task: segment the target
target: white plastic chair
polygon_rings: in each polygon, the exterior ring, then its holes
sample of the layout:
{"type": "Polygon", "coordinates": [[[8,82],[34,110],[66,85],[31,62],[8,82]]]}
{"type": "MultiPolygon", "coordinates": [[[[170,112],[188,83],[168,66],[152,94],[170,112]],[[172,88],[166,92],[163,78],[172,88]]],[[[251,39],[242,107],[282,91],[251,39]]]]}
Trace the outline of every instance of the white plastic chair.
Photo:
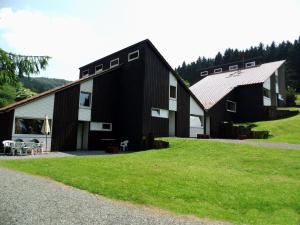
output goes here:
{"type": "Polygon", "coordinates": [[[122,150],[123,152],[127,150],[128,150],[128,146],[129,140],[126,140],[120,143],[121,152],[122,150]]]}
{"type": "Polygon", "coordinates": [[[13,149],[15,146],[15,142],[10,140],[5,140],[1,143],[3,143],[4,149],[4,155],[6,153],[6,149],[10,149],[11,154],[13,150],[13,149]]]}

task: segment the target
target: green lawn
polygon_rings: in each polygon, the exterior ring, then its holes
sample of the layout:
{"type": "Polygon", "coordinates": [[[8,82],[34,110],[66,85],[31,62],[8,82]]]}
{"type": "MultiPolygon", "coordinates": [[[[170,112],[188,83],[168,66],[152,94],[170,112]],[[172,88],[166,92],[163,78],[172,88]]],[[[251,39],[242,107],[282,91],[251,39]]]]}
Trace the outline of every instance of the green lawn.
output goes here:
{"type": "MultiPolygon", "coordinates": [[[[284,142],[294,144],[300,144],[300,113],[297,115],[289,118],[277,120],[269,121],[264,121],[252,123],[258,126],[253,129],[254,130],[266,130],[270,131],[271,137],[267,139],[263,139],[263,141],[282,142],[284,142]]],[[[300,110],[299,108],[293,108],[290,110],[300,110]]]]}
{"type": "Polygon", "coordinates": [[[295,96],[297,97],[296,101],[296,105],[300,106],[300,93],[299,93],[295,96]]]}
{"type": "Polygon", "coordinates": [[[195,215],[201,218],[207,218],[226,221],[238,224],[298,224],[300,211],[300,151],[282,150],[224,143],[191,139],[181,139],[169,138],[171,148],[163,150],[152,150],[128,154],[115,155],[104,157],[83,157],[55,158],[15,161],[0,161],[0,166],[6,167],[51,178],[69,185],[108,197],[163,208],[181,214],[188,214],[195,215]]]}

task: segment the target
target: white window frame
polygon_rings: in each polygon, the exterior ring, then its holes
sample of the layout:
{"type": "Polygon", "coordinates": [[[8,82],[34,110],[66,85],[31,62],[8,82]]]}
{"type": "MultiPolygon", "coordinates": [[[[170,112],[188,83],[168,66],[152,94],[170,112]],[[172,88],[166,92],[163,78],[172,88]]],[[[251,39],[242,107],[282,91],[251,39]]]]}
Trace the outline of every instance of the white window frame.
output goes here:
{"type": "Polygon", "coordinates": [[[177,98],[177,86],[173,85],[170,85],[169,88],[169,99],[171,99],[176,100],[177,98]],[[175,98],[170,96],[171,92],[171,87],[175,87],[175,98]]]}
{"type": "Polygon", "coordinates": [[[233,65],[229,66],[229,71],[233,71],[238,69],[238,65],[233,65]]]}
{"type": "Polygon", "coordinates": [[[85,77],[85,76],[89,76],[89,69],[86,70],[85,69],[82,73],[82,76],[85,77]],[[88,72],[87,73],[87,74],[84,73],[88,72]]]}
{"type": "Polygon", "coordinates": [[[103,71],[103,64],[100,64],[95,66],[95,74],[99,73],[103,71]],[[101,67],[102,68],[97,70],[96,68],[98,67],[101,66],[101,67]]]}
{"type": "Polygon", "coordinates": [[[214,73],[222,73],[222,68],[216,68],[215,70],[214,68],[214,73]]]}
{"type": "Polygon", "coordinates": [[[200,74],[200,76],[207,76],[208,75],[208,71],[202,71],[200,74]]]}
{"type": "Polygon", "coordinates": [[[139,59],[139,50],[137,50],[128,54],[128,62],[138,59],[139,59]],[[137,56],[133,58],[129,58],[134,54],[136,54],[137,52],[137,56]]]}
{"type": "Polygon", "coordinates": [[[86,109],[91,109],[92,105],[92,93],[87,91],[80,91],[79,100],[79,108],[86,109]],[[89,93],[90,95],[90,106],[84,106],[80,105],[80,99],[81,93],[89,93]]]}
{"type": "Polygon", "coordinates": [[[168,119],[169,117],[169,111],[167,110],[153,107],[151,109],[151,116],[154,117],[159,118],[163,118],[168,119]],[[163,111],[167,112],[167,115],[166,116],[162,115],[162,112],[160,111],[165,110],[163,111]],[[157,115],[156,113],[154,114],[153,115],[153,111],[157,111],[157,115]]]}
{"type": "Polygon", "coordinates": [[[245,63],[245,68],[255,67],[253,66],[257,65],[255,63],[255,61],[251,61],[253,62],[249,62],[245,63]]]}
{"type": "Polygon", "coordinates": [[[110,61],[110,68],[113,68],[119,66],[119,58],[117,58],[110,61]],[[117,61],[117,64],[113,65],[111,64],[115,61],[117,61]]]}
{"type": "Polygon", "coordinates": [[[226,100],[226,111],[231,112],[232,112],[236,113],[236,109],[237,107],[236,108],[237,103],[233,101],[229,100],[226,100]],[[228,105],[227,104],[228,102],[233,103],[235,107],[234,106],[234,110],[232,110],[228,109],[228,105]]]}

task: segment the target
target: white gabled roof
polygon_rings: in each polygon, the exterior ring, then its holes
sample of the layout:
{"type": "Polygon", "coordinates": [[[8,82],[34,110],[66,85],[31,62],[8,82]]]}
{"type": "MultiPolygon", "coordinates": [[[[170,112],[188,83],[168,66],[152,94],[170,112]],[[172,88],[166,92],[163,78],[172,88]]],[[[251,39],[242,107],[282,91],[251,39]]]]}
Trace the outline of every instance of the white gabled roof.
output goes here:
{"type": "Polygon", "coordinates": [[[250,68],[240,70],[236,71],[230,71],[214,75],[210,75],[206,77],[189,88],[193,93],[203,105],[205,109],[209,109],[213,106],[220,100],[235,88],[242,85],[256,84],[265,82],[286,60],[281,60],[283,61],[279,61],[262,64],[258,66],[250,68]]]}

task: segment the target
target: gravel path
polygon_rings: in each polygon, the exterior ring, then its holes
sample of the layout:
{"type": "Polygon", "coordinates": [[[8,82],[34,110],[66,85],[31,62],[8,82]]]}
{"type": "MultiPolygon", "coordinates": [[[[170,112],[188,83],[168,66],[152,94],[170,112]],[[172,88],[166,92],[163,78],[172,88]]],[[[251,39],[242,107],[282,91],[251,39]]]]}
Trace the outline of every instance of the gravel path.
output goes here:
{"type": "Polygon", "coordinates": [[[67,152],[51,152],[43,154],[30,155],[22,156],[17,155],[13,156],[9,155],[4,155],[2,152],[0,155],[0,160],[15,160],[28,159],[47,158],[65,157],[78,156],[97,156],[112,155],[110,154],[109,154],[104,151],[71,151],[67,152]]]}
{"type": "MultiPolygon", "coordinates": [[[[300,150],[300,144],[279,143],[277,142],[267,142],[251,140],[249,139],[245,140],[227,139],[206,139],[204,140],[218,141],[226,143],[241,144],[247,144],[255,146],[266,147],[282,149],[296,150],[300,150]]],[[[201,140],[200,138],[199,140],[201,140]]]]}
{"type": "Polygon", "coordinates": [[[192,225],[196,224],[209,225],[225,225],[225,223],[205,220],[200,220],[196,218],[184,216],[180,217],[166,211],[147,207],[133,205],[119,201],[110,200],[103,197],[98,196],[43,178],[24,174],[5,169],[0,169],[0,225],[50,225],[80,224],[87,225],[91,224],[122,225],[140,225],[153,224],[174,225],[179,224],[192,225]]]}

